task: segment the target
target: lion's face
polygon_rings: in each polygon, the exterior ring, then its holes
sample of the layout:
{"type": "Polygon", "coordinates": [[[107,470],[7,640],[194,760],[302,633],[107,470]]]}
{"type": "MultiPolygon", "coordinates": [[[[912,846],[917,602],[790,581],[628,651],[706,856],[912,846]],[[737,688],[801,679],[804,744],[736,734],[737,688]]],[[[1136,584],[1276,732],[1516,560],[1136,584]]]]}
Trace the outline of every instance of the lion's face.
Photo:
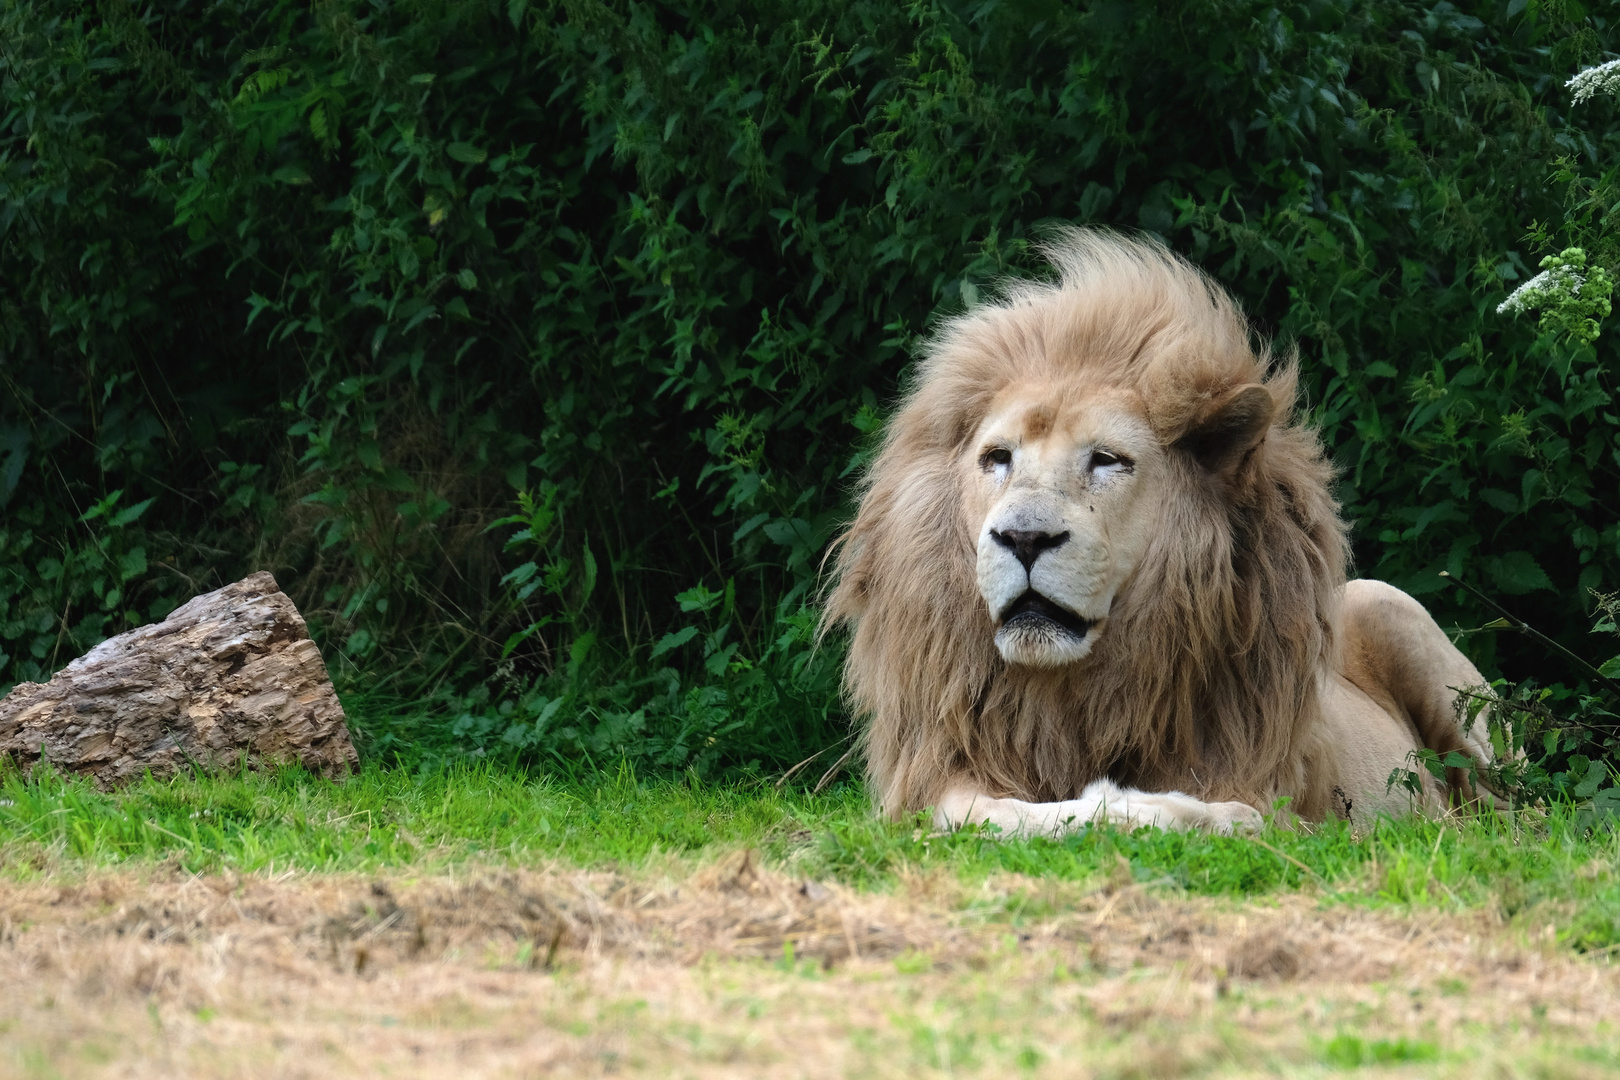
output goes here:
{"type": "Polygon", "coordinates": [[[1105,626],[1114,598],[1144,557],[1165,479],[1165,452],[1134,395],[1123,391],[1087,391],[1074,387],[1014,385],[996,396],[968,453],[970,509],[978,512],[977,583],[994,623],[996,647],[1009,663],[1052,669],[1086,658],[1105,626]]]}

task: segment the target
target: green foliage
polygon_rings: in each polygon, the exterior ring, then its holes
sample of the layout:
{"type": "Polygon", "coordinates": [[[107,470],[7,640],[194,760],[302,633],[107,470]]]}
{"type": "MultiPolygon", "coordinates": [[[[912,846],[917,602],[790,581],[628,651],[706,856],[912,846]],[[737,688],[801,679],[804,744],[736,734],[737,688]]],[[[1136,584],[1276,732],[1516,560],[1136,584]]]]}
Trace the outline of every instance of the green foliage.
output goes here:
{"type": "MultiPolygon", "coordinates": [[[[372,754],[505,754],[566,764],[631,756],[654,768],[713,770],[792,761],[844,734],[835,694],[837,644],[816,651],[809,632],[818,569],[918,337],[935,318],[991,294],[1002,275],[1041,271],[1036,245],[1049,222],[1091,221],[1154,232],[1222,278],[1265,329],[1300,347],[1309,409],[1339,461],[1360,571],[1418,593],[1446,620],[1478,626],[1485,612],[1435,572],[1482,583],[1576,652],[1589,648],[1587,592],[1620,579],[1620,451],[1611,336],[1595,336],[1619,250],[1610,225],[1620,127],[1607,96],[1572,105],[1565,81],[1612,46],[1612,20],[1572,4],[1092,2],[629,2],[141,3],[91,10],[64,0],[0,0],[0,683],[45,674],[105,634],[251,568],[270,568],[310,618],[342,683],[371,702],[427,702],[435,719],[406,728],[383,707],[356,710],[372,754]],[[1586,274],[1531,322],[1495,312],[1544,254],[1586,274]],[[118,491],[139,520],[86,516],[118,491]]],[[[1465,641],[1487,671],[1582,691],[1583,675],[1517,638],[1486,632],[1465,641]]]]}

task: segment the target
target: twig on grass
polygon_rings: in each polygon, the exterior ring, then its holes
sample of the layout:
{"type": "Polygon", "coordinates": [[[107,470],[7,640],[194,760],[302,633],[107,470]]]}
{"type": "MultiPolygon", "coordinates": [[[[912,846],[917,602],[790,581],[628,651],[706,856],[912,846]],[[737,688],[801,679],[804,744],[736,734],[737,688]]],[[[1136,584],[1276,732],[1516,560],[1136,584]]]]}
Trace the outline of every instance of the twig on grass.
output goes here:
{"type": "Polygon", "coordinates": [[[812,790],[812,794],[818,794],[828,786],[842,768],[856,753],[858,746],[852,745],[822,776],[812,790]]]}
{"type": "Polygon", "coordinates": [[[1301,861],[1285,853],[1267,842],[1256,837],[1249,837],[1251,841],[1276,855],[1280,858],[1304,871],[1321,884],[1327,883],[1320,873],[1301,861]]]}
{"type": "Polygon", "coordinates": [[[778,780],[775,785],[777,789],[781,788],[794,776],[818,758],[853,737],[853,733],[843,737],[806,758],[789,768],[778,780]]]}
{"type": "Polygon", "coordinates": [[[198,845],[197,841],[180,835],[158,825],[154,822],[149,820],[143,820],[143,824],[152,829],[175,839],[183,843],[192,848],[196,848],[198,845]]]}
{"type": "Polygon", "coordinates": [[[553,970],[555,958],[560,944],[564,935],[565,925],[559,922],[549,942],[544,959],[541,966],[542,970],[549,971],[553,970]]]}

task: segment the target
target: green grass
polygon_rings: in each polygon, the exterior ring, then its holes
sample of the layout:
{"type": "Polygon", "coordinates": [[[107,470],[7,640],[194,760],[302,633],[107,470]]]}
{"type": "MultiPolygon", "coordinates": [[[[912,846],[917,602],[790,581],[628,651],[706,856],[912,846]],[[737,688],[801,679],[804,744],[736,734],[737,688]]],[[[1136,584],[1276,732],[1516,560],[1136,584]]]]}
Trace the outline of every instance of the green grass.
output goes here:
{"type": "Polygon", "coordinates": [[[1387,821],[1361,835],[1340,823],[1299,831],[1270,827],[1257,838],[1096,828],[1061,840],[1005,841],[977,832],[931,837],[921,822],[890,824],[875,819],[863,790],[851,784],[818,796],[761,783],[713,785],[691,780],[639,781],[628,772],[565,780],[528,777],[495,767],[462,767],[423,774],[368,768],[338,785],[295,771],[140,782],[117,794],[100,793],[85,781],[44,774],[28,780],[13,771],[0,782],[0,874],[19,878],[170,858],[190,870],[369,872],[406,866],[429,870],[463,862],[636,867],[658,858],[700,858],[747,846],[793,865],[794,872],[882,890],[904,869],[937,869],[970,881],[1005,871],[1067,882],[1114,876],[1127,866],[1134,880],[1199,895],[1255,897],[1309,887],[1330,903],[1471,906],[1495,903],[1509,916],[1551,904],[1562,940],[1585,950],[1620,944],[1620,842],[1613,831],[1584,829],[1575,815],[1558,809],[1518,822],[1491,815],[1445,824],[1415,819],[1387,821]]]}
{"type": "Polygon", "coordinates": [[[1342,1033],[1322,1045],[1321,1058],[1327,1064],[1341,1068],[1357,1068],[1363,1066],[1435,1061],[1439,1058],[1438,1048],[1431,1042],[1401,1038],[1393,1040],[1365,1040],[1354,1034],[1342,1033]]]}

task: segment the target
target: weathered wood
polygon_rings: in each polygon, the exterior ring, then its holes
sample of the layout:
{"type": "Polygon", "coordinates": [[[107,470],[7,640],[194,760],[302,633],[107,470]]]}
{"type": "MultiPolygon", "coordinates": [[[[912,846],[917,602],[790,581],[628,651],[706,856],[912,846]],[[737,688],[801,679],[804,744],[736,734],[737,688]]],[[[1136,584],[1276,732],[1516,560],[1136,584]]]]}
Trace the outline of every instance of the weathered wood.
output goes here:
{"type": "Polygon", "coordinates": [[[163,777],[191,764],[235,768],[244,759],[251,767],[295,761],[328,778],[345,774],[358,764],[344,716],[321,657],[297,609],[268,572],[259,572],[225,588],[192,599],[164,620],[109,639],[58,672],[48,683],[20,683],[0,703],[0,752],[28,768],[45,758],[57,769],[91,775],[100,787],[112,787],[150,772],[163,777]]]}

